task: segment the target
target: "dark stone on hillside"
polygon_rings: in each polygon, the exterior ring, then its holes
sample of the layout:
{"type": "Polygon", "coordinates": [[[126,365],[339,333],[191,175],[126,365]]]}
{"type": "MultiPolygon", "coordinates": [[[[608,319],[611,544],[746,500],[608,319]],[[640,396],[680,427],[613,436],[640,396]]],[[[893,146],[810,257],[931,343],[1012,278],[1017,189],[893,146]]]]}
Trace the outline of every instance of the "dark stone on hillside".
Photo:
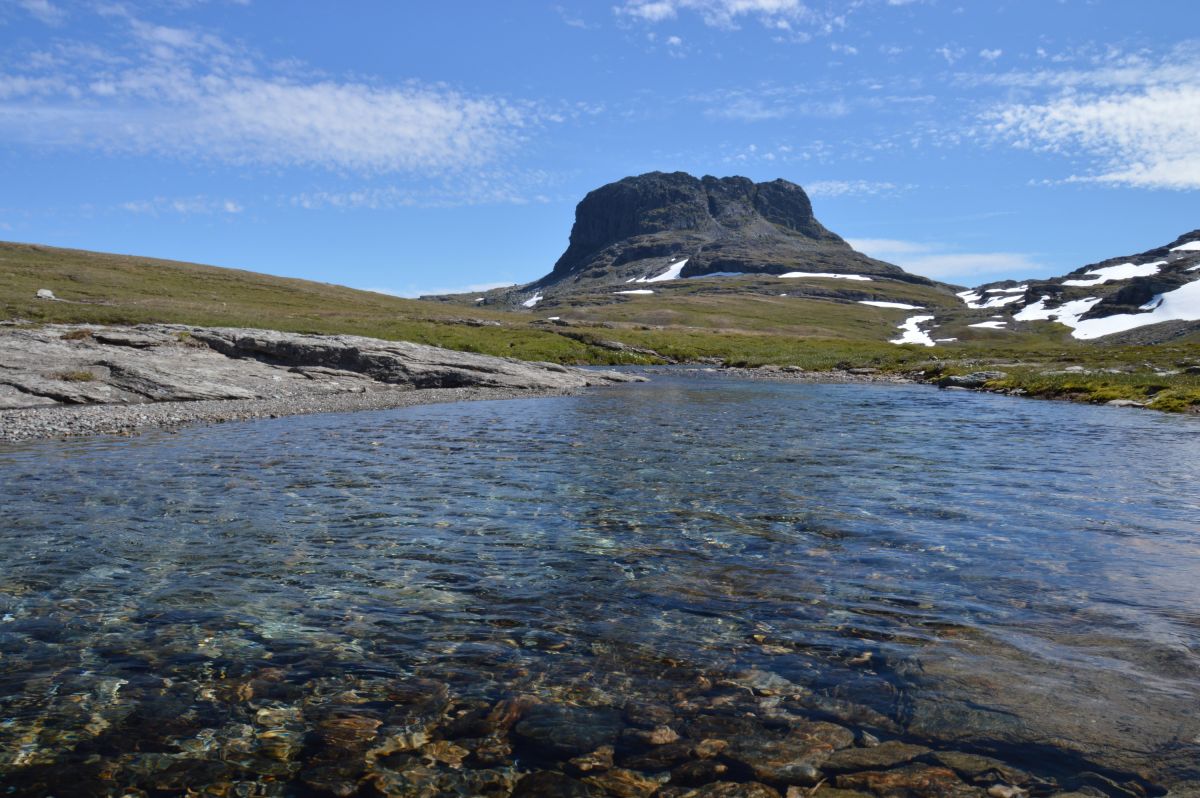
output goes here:
{"type": "Polygon", "coordinates": [[[956,375],[944,376],[937,381],[938,387],[945,388],[951,387],[975,389],[982,388],[988,381],[1006,378],[1007,373],[998,371],[981,371],[963,375],[956,375]]]}
{"type": "Polygon", "coordinates": [[[615,742],[623,727],[620,712],[610,709],[598,709],[557,705],[539,705],[530,709],[515,727],[514,731],[519,740],[543,756],[564,759],[580,756],[591,752],[604,745],[610,745],[615,742]]]}

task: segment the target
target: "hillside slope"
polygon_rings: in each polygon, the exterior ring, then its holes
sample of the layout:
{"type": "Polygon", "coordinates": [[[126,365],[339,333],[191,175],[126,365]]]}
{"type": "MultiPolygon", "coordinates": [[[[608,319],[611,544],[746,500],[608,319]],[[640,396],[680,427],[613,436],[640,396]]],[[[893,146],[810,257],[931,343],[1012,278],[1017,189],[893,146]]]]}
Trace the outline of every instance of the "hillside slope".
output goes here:
{"type": "Polygon", "coordinates": [[[1062,277],[1042,280],[994,282],[959,294],[968,308],[989,311],[994,317],[993,327],[998,330],[1030,331],[1049,322],[1068,327],[1073,339],[1106,343],[1154,344],[1172,340],[1200,340],[1200,230],[1194,230],[1163,246],[1133,255],[1113,258],[1082,267],[1062,277]]]}
{"type": "Polygon", "coordinates": [[[623,363],[611,353],[529,326],[528,319],[480,308],[468,311],[448,305],[405,299],[341,286],[206,265],[0,241],[0,320],[43,322],[116,324],[174,323],[208,327],[251,327],[293,332],[358,335],[389,340],[403,340],[486,354],[569,363],[623,363]],[[38,299],[37,291],[50,291],[56,299],[38,299]]]}

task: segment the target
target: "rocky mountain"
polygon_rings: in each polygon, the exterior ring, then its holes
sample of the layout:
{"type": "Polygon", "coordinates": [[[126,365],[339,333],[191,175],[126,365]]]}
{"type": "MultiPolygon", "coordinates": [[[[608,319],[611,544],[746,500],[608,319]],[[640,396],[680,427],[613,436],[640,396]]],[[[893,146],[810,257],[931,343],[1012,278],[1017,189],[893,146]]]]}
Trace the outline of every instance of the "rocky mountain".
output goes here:
{"type": "Polygon", "coordinates": [[[549,274],[530,284],[493,292],[482,299],[488,305],[533,307],[544,300],[624,286],[631,292],[652,293],[655,289],[639,285],[694,278],[754,275],[784,279],[805,277],[864,281],[881,278],[928,285],[933,282],[857,252],[815,218],[810,200],[801,187],[782,179],[757,184],[745,177],[697,177],[684,173],[653,172],[623,179],[591,191],[578,205],[568,246],[549,274]]]}
{"type": "Polygon", "coordinates": [[[1200,229],[1184,234],[1171,243],[1135,255],[1113,258],[1080,268],[1064,276],[1046,280],[993,282],[958,294],[969,309],[990,311],[990,319],[974,326],[990,325],[991,330],[1018,329],[1032,322],[1055,321],[1070,328],[1072,338],[1118,343],[1156,343],[1200,332],[1200,229]]]}

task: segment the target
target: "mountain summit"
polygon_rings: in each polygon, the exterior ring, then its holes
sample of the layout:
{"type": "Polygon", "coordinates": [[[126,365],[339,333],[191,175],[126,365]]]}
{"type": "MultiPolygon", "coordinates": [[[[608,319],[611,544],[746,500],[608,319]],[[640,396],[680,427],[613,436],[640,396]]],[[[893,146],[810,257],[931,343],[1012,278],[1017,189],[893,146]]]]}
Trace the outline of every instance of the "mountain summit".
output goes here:
{"type": "MultiPolygon", "coordinates": [[[[780,179],[758,184],[743,176],[698,178],[683,172],[652,172],[622,179],[591,191],[578,203],[568,246],[547,275],[532,283],[491,291],[473,301],[495,306],[532,308],[545,300],[580,299],[584,293],[593,297],[618,293],[654,294],[653,289],[607,290],[628,283],[656,283],[692,278],[741,276],[767,278],[841,278],[837,282],[882,279],[929,286],[935,282],[909,273],[894,265],[861,254],[815,219],[810,199],[799,185],[780,179]]],[[[710,282],[705,291],[746,290],[745,280],[726,288],[710,282]]],[[[429,297],[461,301],[464,297],[429,297]]]]}
{"type": "Polygon", "coordinates": [[[549,274],[529,287],[539,289],[566,283],[617,282],[652,278],[687,259],[676,276],[684,278],[719,273],[778,275],[797,271],[870,275],[917,280],[896,267],[855,252],[842,238],[825,228],[815,217],[808,197],[800,186],[782,179],[757,184],[745,177],[697,177],[684,173],[653,172],[610,183],[587,194],[578,205],[568,247],[549,274]]]}

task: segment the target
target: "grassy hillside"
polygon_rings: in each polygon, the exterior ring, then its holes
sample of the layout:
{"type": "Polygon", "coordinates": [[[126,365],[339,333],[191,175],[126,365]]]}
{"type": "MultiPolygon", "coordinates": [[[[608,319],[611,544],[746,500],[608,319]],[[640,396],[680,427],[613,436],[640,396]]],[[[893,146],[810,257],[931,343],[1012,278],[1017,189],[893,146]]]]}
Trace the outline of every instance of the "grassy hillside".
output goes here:
{"type": "Polygon", "coordinates": [[[0,318],[45,322],[118,323],[167,322],[214,326],[242,326],[317,333],[349,333],[525,359],[584,364],[654,363],[654,356],[613,348],[623,343],[681,361],[715,358],[736,366],[793,365],[815,370],[869,366],[883,370],[918,371],[932,376],[998,368],[1009,375],[995,387],[1084,401],[1135,399],[1169,411],[1200,408],[1200,373],[1200,345],[1194,339],[1150,347],[1121,347],[1073,340],[1064,326],[1043,322],[1019,331],[969,328],[980,314],[967,311],[948,289],[889,281],[830,287],[829,280],[774,281],[767,287],[760,279],[684,282],[655,288],[654,296],[614,296],[611,292],[540,306],[531,313],[511,313],[456,303],[410,300],[326,284],[201,265],[20,244],[0,244],[0,318]],[[938,336],[959,339],[933,348],[888,343],[905,317],[921,312],[857,304],[864,296],[924,306],[939,319],[938,336]],[[35,299],[41,288],[51,289],[62,302],[35,299]],[[557,315],[570,324],[561,328],[544,320],[557,315]]]}
{"type": "Polygon", "coordinates": [[[340,286],[196,264],[22,244],[0,243],[0,318],[48,322],[74,322],[112,324],[162,322],[212,326],[254,327],[297,332],[357,334],[391,340],[406,340],[463,350],[535,360],[566,362],[611,362],[612,354],[527,325],[527,319],[496,312],[467,310],[443,304],[404,299],[340,286]],[[36,291],[44,288],[53,291],[61,303],[36,299],[36,291]],[[465,314],[474,322],[493,322],[501,326],[474,326],[462,323],[465,314]]]}

